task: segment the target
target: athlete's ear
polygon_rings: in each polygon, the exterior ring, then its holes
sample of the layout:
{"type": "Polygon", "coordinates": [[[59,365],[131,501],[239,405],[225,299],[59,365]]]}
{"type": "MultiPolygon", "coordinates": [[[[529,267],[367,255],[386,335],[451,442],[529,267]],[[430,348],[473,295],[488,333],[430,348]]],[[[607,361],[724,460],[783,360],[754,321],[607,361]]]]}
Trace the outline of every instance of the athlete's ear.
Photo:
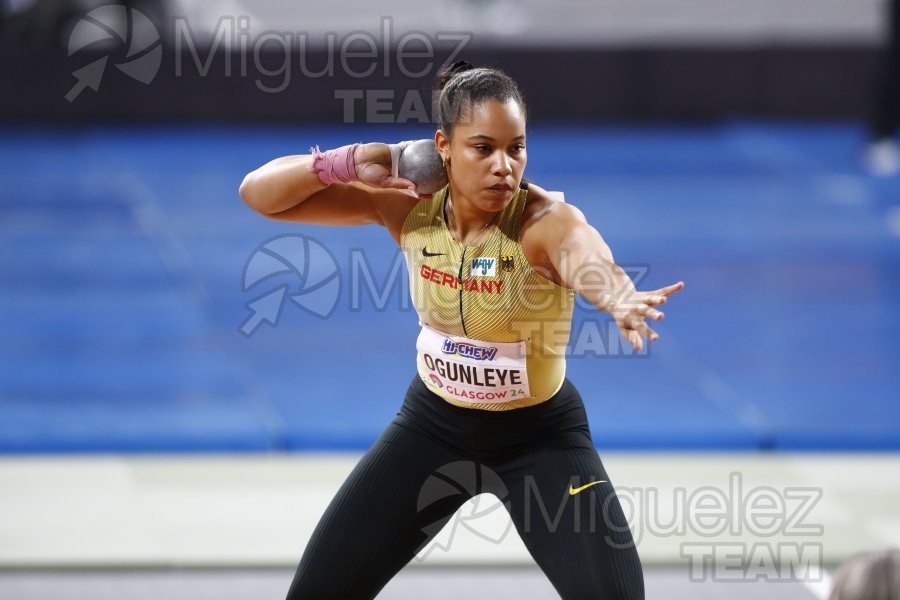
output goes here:
{"type": "Polygon", "coordinates": [[[450,157],[450,138],[440,129],[438,129],[435,134],[435,145],[439,154],[440,154],[442,161],[446,164],[450,157]]]}

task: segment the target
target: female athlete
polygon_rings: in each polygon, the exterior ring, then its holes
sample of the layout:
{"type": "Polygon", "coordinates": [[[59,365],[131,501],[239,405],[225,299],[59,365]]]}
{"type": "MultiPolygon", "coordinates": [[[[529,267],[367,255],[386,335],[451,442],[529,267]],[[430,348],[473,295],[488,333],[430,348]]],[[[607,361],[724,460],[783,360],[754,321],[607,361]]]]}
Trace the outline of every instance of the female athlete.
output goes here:
{"type": "Polygon", "coordinates": [[[352,600],[372,598],[424,547],[472,494],[490,492],[502,500],[527,549],[564,600],[644,598],[642,567],[624,513],[592,441],[581,397],[565,376],[565,357],[575,292],[613,317],[621,333],[638,350],[659,335],[646,323],[664,318],[659,308],[683,283],[641,293],[615,261],[606,243],[578,209],[533,184],[522,182],[526,163],[526,107],[515,82],[498,68],[477,68],[460,61],[438,73],[439,127],[433,139],[449,183],[430,197],[416,197],[416,182],[396,176],[391,146],[380,143],[356,144],[325,152],[279,158],[248,174],[239,190],[247,205],[267,217],[293,222],[338,225],[378,224],[386,228],[405,253],[412,295],[422,328],[417,343],[417,370],[398,414],[358,463],[328,507],[306,547],[288,593],[289,600],[352,600]],[[433,478],[438,476],[466,493],[434,494],[433,478]],[[475,477],[474,487],[460,482],[467,477],[475,477]]]}

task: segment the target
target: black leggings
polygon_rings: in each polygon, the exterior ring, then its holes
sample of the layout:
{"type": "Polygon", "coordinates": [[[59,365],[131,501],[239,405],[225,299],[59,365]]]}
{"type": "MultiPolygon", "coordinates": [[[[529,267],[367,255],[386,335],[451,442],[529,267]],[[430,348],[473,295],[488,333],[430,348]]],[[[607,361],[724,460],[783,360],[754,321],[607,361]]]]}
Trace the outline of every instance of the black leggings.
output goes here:
{"type": "Polygon", "coordinates": [[[416,377],[410,386],[400,411],[347,478],[321,518],[304,552],[288,593],[288,600],[359,600],[373,598],[445,525],[460,506],[475,494],[491,492],[504,504],[525,546],[564,600],[644,598],[643,570],[624,514],[591,438],[582,399],[568,379],[554,397],[536,406],[497,412],[459,408],[435,395],[416,377]],[[577,489],[600,479],[603,483],[577,489]]]}

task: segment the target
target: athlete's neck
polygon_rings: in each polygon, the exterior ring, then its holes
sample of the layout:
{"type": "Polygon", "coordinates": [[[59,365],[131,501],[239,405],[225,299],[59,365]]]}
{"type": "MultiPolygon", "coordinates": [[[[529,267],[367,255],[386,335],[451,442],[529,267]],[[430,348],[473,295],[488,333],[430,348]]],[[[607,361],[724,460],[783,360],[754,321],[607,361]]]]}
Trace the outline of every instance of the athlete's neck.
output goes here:
{"type": "Polygon", "coordinates": [[[478,208],[460,196],[454,196],[448,187],[447,195],[444,206],[445,216],[445,221],[456,239],[465,244],[472,244],[482,239],[485,231],[498,220],[501,213],[491,213],[478,208]]]}

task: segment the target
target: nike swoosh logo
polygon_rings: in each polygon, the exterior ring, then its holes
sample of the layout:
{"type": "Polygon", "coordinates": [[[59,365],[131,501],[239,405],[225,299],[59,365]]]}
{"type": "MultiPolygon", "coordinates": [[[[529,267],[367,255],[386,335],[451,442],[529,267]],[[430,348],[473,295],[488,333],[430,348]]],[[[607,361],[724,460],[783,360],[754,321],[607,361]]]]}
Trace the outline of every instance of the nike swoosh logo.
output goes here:
{"type": "Polygon", "coordinates": [[[592,482],[577,488],[573,488],[570,483],[569,494],[573,496],[587,488],[600,483],[606,482],[606,480],[601,480],[592,482]]]}
{"type": "Polygon", "coordinates": [[[432,253],[427,251],[427,246],[422,249],[422,255],[425,257],[445,256],[445,253],[432,253]]]}

